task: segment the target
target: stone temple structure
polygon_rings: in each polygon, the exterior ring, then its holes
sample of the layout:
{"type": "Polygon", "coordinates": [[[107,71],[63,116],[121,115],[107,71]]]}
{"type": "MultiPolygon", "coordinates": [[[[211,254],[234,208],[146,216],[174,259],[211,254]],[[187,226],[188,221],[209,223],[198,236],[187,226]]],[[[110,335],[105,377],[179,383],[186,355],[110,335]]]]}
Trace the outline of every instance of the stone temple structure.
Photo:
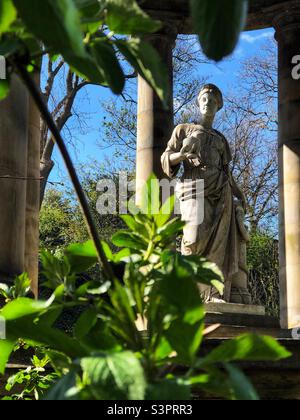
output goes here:
{"type": "MultiPolygon", "coordinates": [[[[246,331],[252,331],[273,336],[282,341],[294,355],[291,359],[277,364],[250,364],[244,367],[247,373],[253,380],[262,398],[300,399],[300,377],[299,368],[300,352],[298,328],[300,328],[300,81],[292,77],[295,56],[300,55],[300,0],[249,0],[250,4],[246,30],[275,27],[279,56],[278,78],[279,94],[279,131],[278,135],[280,215],[280,241],[281,323],[281,330],[277,320],[271,319],[256,311],[249,321],[249,313],[243,313],[242,306],[234,309],[232,313],[221,313],[220,307],[212,305],[206,322],[223,324],[215,332],[213,327],[205,346],[208,350],[221,340],[234,337],[246,331]]],[[[33,290],[37,292],[38,278],[38,242],[39,186],[40,182],[39,165],[40,161],[39,144],[39,114],[23,86],[15,78],[9,97],[0,104],[0,195],[1,199],[0,220],[0,274],[2,282],[24,271],[28,271],[33,282],[33,290]]],[[[155,93],[143,79],[139,77],[138,88],[137,178],[145,182],[153,171],[160,178],[164,177],[161,161],[161,156],[165,150],[174,128],[171,96],[168,110],[164,109],[155,93]]],[[[148,41],[156,48],[169,70],[169,79],[171,90],[173,85],[172,52],[178,34],[194,34],[189,14],[189,0],[138,0],[142,8],[152,16],[161,20],[164,25],[160,32],[147,37],[148,41]]]]}
{"type": "MultiPolygon", "coordinates": [[[[279,59],[278,83],[279,87],[279,124],[278,147],[280,176],[279,180],[280,202],[280,270],[281,292],[281,328],[292,328],[300,326],[300,81],[292,78],[293,62],[293,57],[300,54],[300,0],[250,0],[250,5],[246,30],[253,30],[273,27],[276,31],[276,39],[278,43],[279,59]]],[[[138,125],[137,148],[137,179],[146,180],[153,171],[160,178],[164,177],[160,160],[173,129],[172,99],[171,97],[169,112],[163,109],[153,91],[144,80],[140,77],[138,92],[138,125]]],[[[169,69],[170,84],[172,88],[172,51],[177,34],[193,34],[193,29],[189,15],[189,0],[142,0],[140,5],[152,16],[158,18],[164,22],[164,29],[159,33],[151,35],[148,39],[158,51],[169,69]]]]}

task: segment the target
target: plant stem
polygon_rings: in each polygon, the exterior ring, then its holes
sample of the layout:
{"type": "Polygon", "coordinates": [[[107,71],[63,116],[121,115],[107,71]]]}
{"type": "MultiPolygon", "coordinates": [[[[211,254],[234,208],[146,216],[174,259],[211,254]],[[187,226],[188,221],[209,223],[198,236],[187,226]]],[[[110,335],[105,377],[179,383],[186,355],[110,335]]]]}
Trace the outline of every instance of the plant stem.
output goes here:
{"type": "Polygon", "coordinates": [[[68,150],[60,133],[45,103],[39,90],[27,70],[20,63],[16,63],[17,68],[22,79],[28,90],[32,96],[41,114],[53,136],[54,139],[59,149],[70,177],[76,193],[85,219],[89,234],[93,241],[98,254],[99,262],[102,267],[104,274],[107,279],[112,280],[115,278],[112,268],[108,261],[104,252],[94,219],[91,212],[87,199],[80,182],[68,150]]]}

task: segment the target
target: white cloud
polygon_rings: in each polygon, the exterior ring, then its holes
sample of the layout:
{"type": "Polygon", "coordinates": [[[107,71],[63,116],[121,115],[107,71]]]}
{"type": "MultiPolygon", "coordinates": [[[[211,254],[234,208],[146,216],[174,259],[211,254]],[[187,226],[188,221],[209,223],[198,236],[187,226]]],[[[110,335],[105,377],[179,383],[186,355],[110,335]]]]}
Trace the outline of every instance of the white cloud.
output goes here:
{"type": "Polygon", "coordinates": [[[254,43],[262,40],[265,39],[273,37],[273,32],[267,31],[269,32],[263,32],[259,34],[243,33],[241,36],[241,41],[246,42],[250,44],[254,44],[254,43]]]}

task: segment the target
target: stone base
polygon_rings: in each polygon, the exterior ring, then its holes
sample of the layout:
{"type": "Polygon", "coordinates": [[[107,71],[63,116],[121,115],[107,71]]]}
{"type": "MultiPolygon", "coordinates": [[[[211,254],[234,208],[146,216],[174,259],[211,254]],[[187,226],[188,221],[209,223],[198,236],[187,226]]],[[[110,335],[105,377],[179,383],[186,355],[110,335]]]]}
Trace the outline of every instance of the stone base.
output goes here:
{"type": "Polygon", "coordinates": [[[265,316],[266,314],[264,306],[247,305],[228,303],[216,303],[210,302],[205,305],[206,311],[207,313],[228,314],[238,314],[260,316],[265,316]]]}
{"type": "MultiPolygon", "coordinates": [[[[265,315],[265,308],[260,306],[219,303],[209,303],[205,305],[206,311],[206,325],[211,325],[220,324],[221,326],[219,332],[228,327],[235,336],[234,331],[243,333],[243,329],[250,329],[254,332],[263,333],[267,331],[278,338],[287,336],[287,332],[280,329],[280,322],[278,318],[265,315]]],[[[289,332],[289,337],[291,337],[291,332],[289,332]]]]}
{"type": "MultiPolygon", "coordinates": [[[[271,336],[275,338],[293,354],[291,358],[274,362],[243,362],[237,364],[251,381],[255,387],[259,395],[262,400],[300,400],[300,340],[292,340],[291,331],[276,329],[229,327],[222,326],[211,334],[208,335],[204,341],[200,352],[200,356],[207,355],[226,340],[237,337],[242,334],[254,332],[260,334],[271,336]]],[[[208,394],[199,391],[194,394],[195,400],[213,400],[218,399],[208,394]]]]}

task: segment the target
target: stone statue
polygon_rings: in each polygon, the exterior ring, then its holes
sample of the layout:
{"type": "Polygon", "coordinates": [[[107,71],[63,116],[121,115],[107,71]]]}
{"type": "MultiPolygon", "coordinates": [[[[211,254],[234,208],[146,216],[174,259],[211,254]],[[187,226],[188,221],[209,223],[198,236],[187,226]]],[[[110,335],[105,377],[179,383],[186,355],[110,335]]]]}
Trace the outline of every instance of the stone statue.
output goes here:
{"type": "MultiPolygon", "coordinates": [[[[182,243],[182,255],[200,255],[216,263],[223,272],[225,279],[225,291],[223,299],[227,302],[250,304],[250,295],[248,291],[248,277],[246,265],[246,243],[249,238],[244,222],[246,207],[246,198],[237,184],[231,172],[229,165],[232,160],[230,147],[225,137],[212,127],[216,115],[223,107],[223,97],[221,91],[214,85],[210,84],[204,86],[200,91],[198,99],[201,117],[200,124],[184,124],[177,126],[162,157],[162,166],[165,173],[169,178],[174,178],[178,175],[182,163],[184,171],[181,180],[185,193],[180,197],[182,218],[188,221],[188,214],[193,213],[193,192],[196,188],[197,181],[204,180],[204,223],[186,226],[182,243]]],[[[218,301],[220,297],[215,290],[204,288],[203,293],[206,301],[218,301]]]]}

